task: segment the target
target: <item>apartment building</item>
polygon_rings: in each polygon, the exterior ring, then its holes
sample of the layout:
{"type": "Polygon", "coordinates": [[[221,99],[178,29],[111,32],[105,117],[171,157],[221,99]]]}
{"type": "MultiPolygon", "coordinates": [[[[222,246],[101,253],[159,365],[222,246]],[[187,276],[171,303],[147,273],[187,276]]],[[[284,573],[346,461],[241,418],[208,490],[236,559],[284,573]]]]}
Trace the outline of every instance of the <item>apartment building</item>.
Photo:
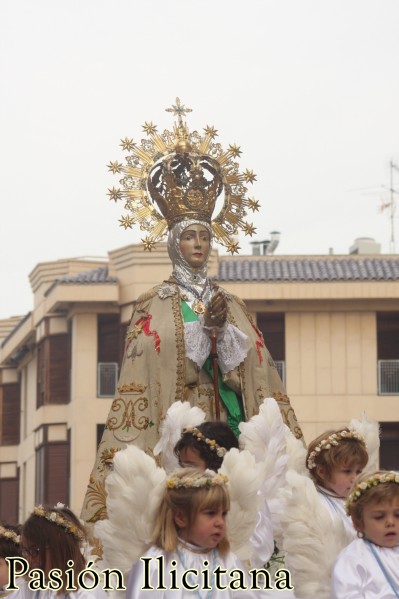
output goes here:
{"type": "MultiPolygon", "coordinates": [[[[22,318],[14,317],[0,322],[0,520],[22,521],[37,503],[65,502],[79,513],[103,427],[112,402],[123,352],[124,335],[134,301],[141,293],[169,276],[171,269],[165,243],[151,252],[143,252],[141,245],[131,245],[109,252],[108,260],[72,259],[37,264],[30,276],[34,308],[22,318]]],[[[297,256],[256,255],[235,257],[221,256],[214,250],[209,261],[209,273],[226,289],[244,299],[254,317],[277,364],[307,441],[326,429],[343,425],[362,412],[381,423],[382,439],[380,459],[382,468],[399,468],[399,256],[378,254],[378,245],[360,240],[349,255],[297,256]]]]}

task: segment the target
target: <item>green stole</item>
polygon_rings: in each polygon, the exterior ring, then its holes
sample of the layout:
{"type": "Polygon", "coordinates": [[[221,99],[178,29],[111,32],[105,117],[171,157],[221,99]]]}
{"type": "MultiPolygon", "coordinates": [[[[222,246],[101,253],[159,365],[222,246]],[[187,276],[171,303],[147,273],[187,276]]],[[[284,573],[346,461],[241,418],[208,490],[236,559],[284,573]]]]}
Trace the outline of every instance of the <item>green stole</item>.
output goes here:
{"type": "MultiPolygon", "coordinates": [[[[219,394],[227,413],[227,422],[235,434],[239,436],[240,432],[238,426],[240,422],[245,421],[245,416],[241,400],[233,390],[229,388],[223,380],[219,368],[218,371],[218,380],[219,394]]],[[[198,316],[189,306],[186,302],[181,300],[183,318],[184,322],[193,322],[199,320],[198,316]]],[[[202,367],[210,376],[214,381],[213,367],[209,356],[202,367]]]]}

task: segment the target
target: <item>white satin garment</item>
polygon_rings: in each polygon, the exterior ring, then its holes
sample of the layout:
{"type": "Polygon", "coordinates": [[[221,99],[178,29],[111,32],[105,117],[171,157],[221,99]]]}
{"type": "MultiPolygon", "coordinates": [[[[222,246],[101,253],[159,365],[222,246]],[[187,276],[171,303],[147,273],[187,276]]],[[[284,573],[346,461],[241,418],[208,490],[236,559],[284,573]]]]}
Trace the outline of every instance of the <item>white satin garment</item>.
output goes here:
{"type": "MultiPolygon", "coordinates": [[[[223,590],[215,588],[208,590],[189,590],[182,588],[175,590],[165,589],[167,590],[156,589],[159,584],[158,578],[159,574],[158,569],[159,562],[154,559],[160,556],[164,556],[165,586],[171,586],[169,572],[172,568],[177,570],[177,586],[181,587],[180,583],[182,574],[189,569],[194,569],[200,572],[204,569],[204,559],[209,561],[209,571],[218,565],[229,572],[236,569],[246,571],[242,562],[231,552],[222,557],[216,549],[212,558],[212,553],[206,550],[202,553],[198,553],[199,548],[188,544],[184,546],[179,544],[178,551],[171,553],[154,546],[149,549],[143,557],[153,557],[150,563],[149,586],[153,586],[155,590],[142,590],[144,579],[144,563],[140,560],[133,565],[129,575],[126,594],[126,599],[247,599],[282,599],[287,596],[284,591],[274,590],[232,590],[223,590]],[[172,560],[177,562],[176,566],[171,565],[172,560]]],[[[200,583],[201,576],[188,579],[191,585],[195,582],[200,583]]],[[[231,579],[226,575],[222,575],[221,584],[225,584],[231,579]]],[[[246,581],[248,587],[250,586],[249,575],[246,581]]]]}
{"type": "MultiPolygon", "coordinates": [[[[393,599],[397,597],[389,584],[368,544],[362,539],[356,539],[349,544],[339,555],[333,567],[332,584],[332,599],[393,599]]],[[[372,544],[399,595],[399,546],[394,548],[384,548],[372,544]]]]}
{"type": "Polygon", "coordinates": [[[316,485],[320,500],[328,509],[331,515],[338,515],[341,519],[345,527],[346,532],[349,534],[349,537],[355,539],[357,533],[353,526],[352,520],[346,513],[345,503],[345,499],[337,496],[333,494],[329,491],[323,487],[316,485]]]}

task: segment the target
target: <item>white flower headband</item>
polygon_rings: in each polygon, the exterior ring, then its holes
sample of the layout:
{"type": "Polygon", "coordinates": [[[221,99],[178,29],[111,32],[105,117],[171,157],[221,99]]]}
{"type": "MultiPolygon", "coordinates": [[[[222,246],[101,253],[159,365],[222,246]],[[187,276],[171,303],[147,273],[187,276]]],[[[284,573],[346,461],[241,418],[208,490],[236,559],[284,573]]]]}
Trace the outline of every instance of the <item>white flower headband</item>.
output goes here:
{"type": "Polygon", "coordinates": [[[320,442],[309,455],[307,462],[307,466],[309,470],[316,468],[316,463],[315,458],[324,450],[330,450],[333,446],[337,446],[341,440],[354,439],[365,445],[364,439],[357,431],[351,431],[343,430],[332,434],[326,439],[321,440],[320,442]]]}
{"type": "Polygon", "coordinates": [[[346,510],[348,515],[350,515],[350,509],[367,490],[371,488],[380,484],[389,483],[394,483],[399,484],[399,474],[393,471],[388,471],[390,472],[377,473],[372,476],[366,480],[359,483],[355,486],[349,495],[346,501],[346,510]]]}
{"type": "Polygon", "coordinates": [[[13,542],[13,543],[18,544],[20,543],[20,535],[19,535],[15,532],[2,526],[0,526],[0,537],[13,542]]]}
{"type": "Polygon", "coordinates": [[[184,478],[175,475],[168,478],[167,481],[167,489],[192,488],[200,488],[204,487],[209,488],[216,485],[223,486],[228,482],[228,478],[226,475],[208,470],[206,470],[200,474],[195,473],[191,476],[184,478]]]}
{"type": "Polygon", "coordinates": [[[210,450],[216,452],[217,456],[223,458],[227,452],[227,449],[223,447],[218,445],[215,440],[206,437],[198,428],[191,426],[184,428],[183,433],[190,433],[200,441],[204,443],[208,446],[210,450]]]}
{"type": "MultiPolygon", "coordinates": [[[[86,538],[85,537],[84,532],[69,520],[63,517],[60,513],[50,510],[45,510],[42,505],[34,507],[33,514],[37,516],[42,517],[55,524],[61,527],[68,533],[73,535],[77,540],[82,541],[86,538]]],[[[57,509],[61,509],[65,507],[63,503],[58,503],[55,507],[57,509]]]]}

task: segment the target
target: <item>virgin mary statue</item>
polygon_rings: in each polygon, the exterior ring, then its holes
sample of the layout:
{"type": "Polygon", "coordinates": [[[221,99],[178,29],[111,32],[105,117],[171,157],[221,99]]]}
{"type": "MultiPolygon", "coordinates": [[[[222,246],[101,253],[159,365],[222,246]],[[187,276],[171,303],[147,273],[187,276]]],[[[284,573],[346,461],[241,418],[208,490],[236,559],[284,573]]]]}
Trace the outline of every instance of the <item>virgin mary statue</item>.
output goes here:
{"type": "Polygon", "coordinates": [[[208,278],[207,263],[214,240],[221,243],[233,254],[239,249],[234,237],[240,228],[247,234],[254,233],[254,227],[243,220],[248,209],[258,209],[256,200],[246,198],[247,186],[256,178],[252,171],[240,172],[236,159],[240,153],[239,147],[232,145],[225,151],[215,142],[216,130],[208,126],[201,135],[196,131],[190,133],[182,118],[188,111],[177,98],[176,105],[169,109],[177,118],[173,130],[159,134],[151,122],[143,127],[148,136],[138,145],[126,138],[121,144],[130,154],[126,159],[127,164],[109,163],[113,173],[123,173],[122,189],[110,189],[111,198],[124,200],[129,213],[120,220],[126,228],[138,223],[147,233],[143,240],[144,248],[149,250],[167,234],[168,251],[173,267],[171,277],[137,298],[128,330],[123,361],[116,395],[109,414],[85,498],[82,516],[87,522],[93,522],[106,517],[104,482],[116,452],[128,444],[135,444],[151,455],[159,437],[159,428],[168,409],[174,401],[187,401],[205,411],[208,419],[216,418],[215,393],[219,396],[220,416],[239,435],[238,424],[257,413],[264,397],[274,397],[277,401],[284,421],[298,438],[302,436],[295,414],[261,334],[243,302],[208,278]],[[214,369],[210,356],[216,345],[218,371],[214,369]],[[221,205],[217,215],[213,217],[217,202],[221,205]]]}

